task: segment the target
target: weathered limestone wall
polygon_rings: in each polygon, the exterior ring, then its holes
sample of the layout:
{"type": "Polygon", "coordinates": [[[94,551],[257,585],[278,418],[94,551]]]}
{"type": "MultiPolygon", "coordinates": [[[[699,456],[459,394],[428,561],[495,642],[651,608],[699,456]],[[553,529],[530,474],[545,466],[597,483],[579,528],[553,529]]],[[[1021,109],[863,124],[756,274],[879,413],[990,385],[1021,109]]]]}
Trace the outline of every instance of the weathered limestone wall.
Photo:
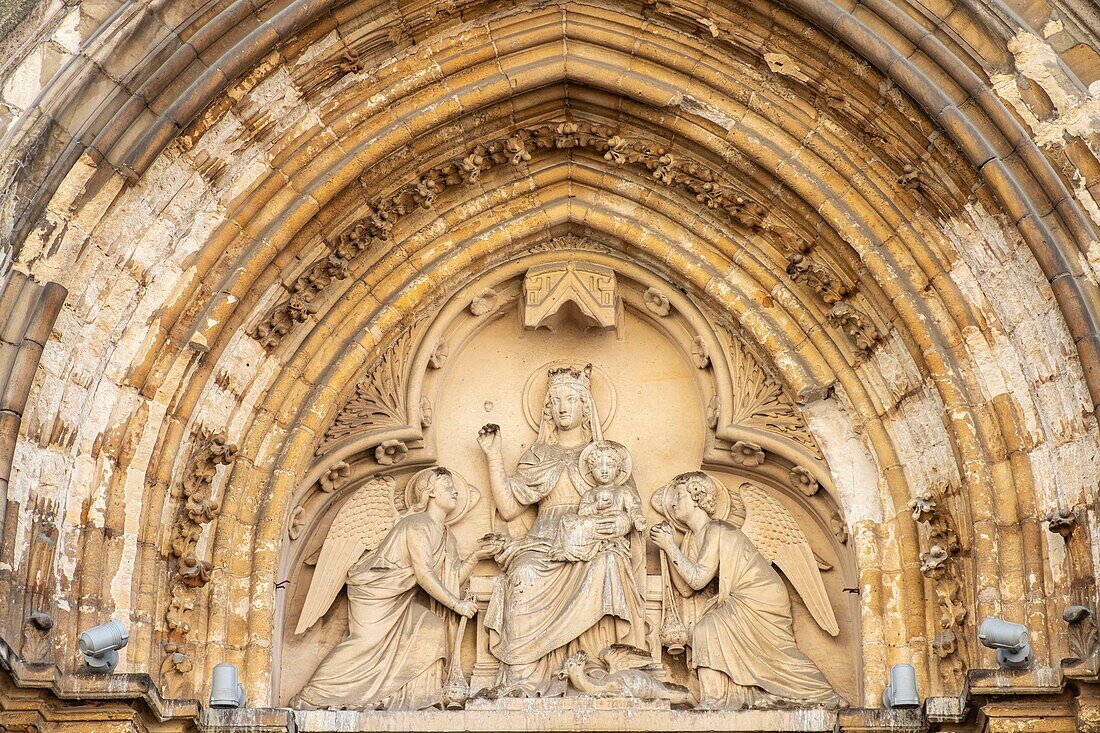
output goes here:
{"type": "Polygon", "coordinates": [[[203,697],[213,664],[235,661],[254,700],[268,702],[278,618],[274,588],[294,495],[315,471],[313,450],[365,367],[397,326],[428,313],[464,284],[552,236],[573,232],[605,245],[622,262],[649,269],[746,332],[798,402],[830,468],[859,572],[864,705],[876,706],[889,665],[912,661],[928,696],[960,695],[967,671],[995,667],[993,653],[975,643],[976,622],[991,614],[1028,624],[1040,668],[1054,671],[1072,651],[1063,612],[1100,559],[1095,544],[1076,560],[1043,520],[1053,511],[1078,508],[1080,537],[1100,537],[1095,508],[1098,467],[1100,200],[1100,61],[1088,3],[946,6],[934,3],[578,3],[327,4],[316,2],[130,5],[46,2],[0,43],[0,272],[11,267],[0,308],[0,393],[21,395],[17,440],[0,431],[0,468],[10,454],[0,578],[27,594],[5,593],[0,637],[19,655],[32,610],[53,615],[46,653],[21,674],[72,691],[77,631],[112,617],[126,620],[132,635],[119,671],[152,676],[132,686],[168,698],[203,697]],[[221,506],[192,549],[215,568],[187,611],[172,607],[178,568],[169,545],[200,427],[225,434],[241,451],[212,481],[221,506]],[[909,502],[927,492],[958,534],[961,546],[942,567],[928,565],[935,525],[914,520],[909,502]],[[45,294],[32,328],[3,297],[20,281],[45,294]],[[41,344],[40,364],[5,381],[4,353],[26,365],[41,344]],[[960,623],[942,624],[944,609],[965,611],[960,623]],[[189,631],[172,628],[171,611],[183,612],[189,631]],[[256,330],[276,322],[273,339],[256,330]]]}

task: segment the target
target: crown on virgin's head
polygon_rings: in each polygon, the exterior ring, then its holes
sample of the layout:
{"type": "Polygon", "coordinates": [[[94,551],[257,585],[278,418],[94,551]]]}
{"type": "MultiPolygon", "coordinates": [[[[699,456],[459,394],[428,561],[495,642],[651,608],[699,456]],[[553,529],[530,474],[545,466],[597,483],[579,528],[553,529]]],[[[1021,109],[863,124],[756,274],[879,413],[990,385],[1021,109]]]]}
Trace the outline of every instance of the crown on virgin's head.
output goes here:
{"type": "Polygon", "coordinates": [[[549,382],[549,387],[560,386],[566,386],[581,387],[585,389],[590,389],[590,378],[592,366],[589,364],[580,370],[570,366],[552,368],[548,370],[549,382]]]}

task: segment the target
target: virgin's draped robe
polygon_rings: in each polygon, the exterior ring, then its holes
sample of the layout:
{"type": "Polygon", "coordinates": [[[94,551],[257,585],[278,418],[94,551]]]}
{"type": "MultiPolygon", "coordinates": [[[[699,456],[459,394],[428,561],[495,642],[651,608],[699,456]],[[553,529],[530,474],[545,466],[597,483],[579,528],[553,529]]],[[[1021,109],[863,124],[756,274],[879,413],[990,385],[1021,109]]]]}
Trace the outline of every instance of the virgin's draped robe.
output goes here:
{"type": "MultiPolygon", "coordinates": [[[[710,521],[698,535],[688,530],[680,549],[694,563],[684,578],[692,588],[701,588],[717,577],[717,595],[698,594],[684,600],[685,620],[690,630],[689,666],[693,669],[704,667],[724,673],[728,679],[725,689],[718,691],[719,698],[705,701],[723,707],[765,706],[782,704],[781,700],[833,706],[843,703],[817,667],[796,647],[789,594],[781,578],[741,531],[723,521],[710,521]]],[[[715,690],[703,690],[705,696],[715,695],[715,690]]]]}
{"type": "Polygon", "coordinates": [[[509,487],[518,502],[528,505],[538,503],[537,518],[524,538],[510,542],[497,559],[506,572],[495,587],[485,618],[491,653],[502,662],[498,683],[518,689],[528,695],[559,695],[565,693],[565,682],[555,676],[574,647],[595,655],[613,643],[628,643],[645,649],[644,605],[639,588],[644,587],[644,549],[640,534],[632,531],[630,557],[610,550],[598,553],[591,561],[564,562],[550,560],[550,550],[563,518],[575,512],[585,487],[578,465],[580,450],[539,442],[522,455],[516,477],[510,479],[509,487]]]}
{"type": "MultiPolygon", "coordinates": [[[[401,517],[377,549],[362,558],[348,573],[349,635],[332,649],[297,698],[312,707],[381,707],[389,709],[421,709],[441,702],[444,659],[447,647],[447,628],[438,612],[416,602],[427,596],[420,591],[412,563],[413,554],[421,555],[425,567],[433,568],[445,587],[457,596],[459,590],[458,557],[454,535],[445,527],[432,521],[425,511],[401,517]]],[[[442,607],[429,599],[431,606],[442,607]]]]}

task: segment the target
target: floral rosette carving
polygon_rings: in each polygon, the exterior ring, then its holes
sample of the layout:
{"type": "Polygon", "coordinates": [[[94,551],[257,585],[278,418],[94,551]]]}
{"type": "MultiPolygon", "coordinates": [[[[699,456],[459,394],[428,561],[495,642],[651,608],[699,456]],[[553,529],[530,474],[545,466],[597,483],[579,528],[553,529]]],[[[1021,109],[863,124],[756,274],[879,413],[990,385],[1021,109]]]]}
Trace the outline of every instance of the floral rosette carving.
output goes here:
{"type": "Polygon", "coordinates": [[[691,353],[696,367],[700,369],[706,369],[711,363],[709,352],[705,339],[698,335],[693,338],[691,346],[691,353]]]}
{"type": "Polygon", "coordinates": [[[757,467],[763,464],[766,458],[765,453],[760,445],[747,441],[736,441],[730,449],[734,463],[748,468],[757,467]]]}
{"type": "Polygon", "coordinates": [[[720,417],[720,411],[721,403],[719,398],[717,395],[713,395],[708,403],[706,417],[707,426],[712,430],[717,427],[720,417]]]}
{"type": "Polygon", "coordinates": [[[345,485],[350,477],[351,471],[350,465],[343,461],[339,461],[330,466],[322,475],[319,480],[319,486],[322,491],[326,493],[331,493],[345,485]]]}
{"type": "Polygon", "coordinates": [[[499,305],[500,297],[498,293],[492,288],[486,288],[480,292],[473,298],[469,307],[471,314],[478,317],[490,314],[496,310],[499,305]]]}
{"type": "Polygon", "coordinates": [[[432,369],[441,369],[445,364],[449,354],[449,349],[446,339],[440,338],[428,359],[428,366],[432,369]]]}
{"type": "Polygon", "coordinates": [[[379,464],[388,466],[400,463],[407,457],[408,449],[405,443],[396,439],[391,439],[383,442],[375,448],[375,459],[379,464]]]}
{"type": "Polygon", "coordinates": [[[801,466],[796,466],[789,472],[789,479],[792,486],[797,489],[806,496],[814,496],[819,491],[820,485],[818,481],[809,470],[801,466]]]}
{"type": "Polygon", "coordinates": [[[419,402],[420,420],[421,428],[426,429],[432,426],[434,412],[432,404],[427,396],[422,396],[419,402]]]}
{"type": "Polygon", "coordinates": [[[649,311],[660,317],[667,316],[671,309],[670,301],[660,290],[654,287],[649,287],[643,295],[643,300],[646,307],[649,311]]]}
{"type": "Polygon", "coordinates": [[[304,516],[305,508],[299,504],[293,509],[291,513],[287,531],[289,539],[293,541],[298,539],[304,526],[304,516]]]}

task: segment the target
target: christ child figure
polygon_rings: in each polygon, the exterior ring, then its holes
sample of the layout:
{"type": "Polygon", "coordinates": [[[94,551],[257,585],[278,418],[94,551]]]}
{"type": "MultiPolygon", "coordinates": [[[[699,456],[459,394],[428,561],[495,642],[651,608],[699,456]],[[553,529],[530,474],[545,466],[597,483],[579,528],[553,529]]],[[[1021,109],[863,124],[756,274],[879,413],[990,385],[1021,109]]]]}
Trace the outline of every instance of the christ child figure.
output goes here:
{"type": "Polygon", "coordinates": [[[564,516],[550,551],[552,559],[566,561],[589,561],[605,550],[630,555],[629,535],[631,531],[643,532],[646,528],[646,520],[641,510],[641,502],[635,490],[629,485],[632,460],[625,446],[613,441],[604,440],[592,443],[579,456],[580,472],[589,488],[583,495],[575,513],[564,516]]]}

